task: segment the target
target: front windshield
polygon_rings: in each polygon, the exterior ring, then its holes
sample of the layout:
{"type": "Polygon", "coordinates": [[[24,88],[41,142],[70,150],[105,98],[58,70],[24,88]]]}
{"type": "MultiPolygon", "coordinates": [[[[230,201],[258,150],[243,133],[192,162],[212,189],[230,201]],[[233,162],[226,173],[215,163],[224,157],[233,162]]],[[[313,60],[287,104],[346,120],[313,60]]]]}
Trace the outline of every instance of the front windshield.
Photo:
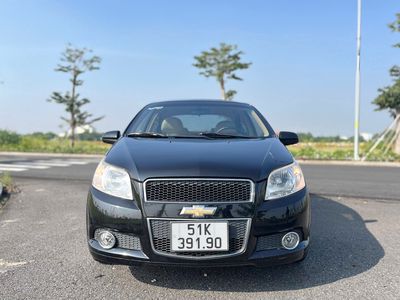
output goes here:
{"type": "Polygon", "coordinates": [[[251,106],[231,105],[225,103],[217,104],[184,103],[180,104],[175,103],[164,105],[147,107],[139,113],[126,131],[128,135],[134,133],[149,133],[175,137],[200,137],[209,135],[218,136],[226,136],[250,138],[255,138],[268,137],[270,133],[267,126],[260,116],[251,106]]]}

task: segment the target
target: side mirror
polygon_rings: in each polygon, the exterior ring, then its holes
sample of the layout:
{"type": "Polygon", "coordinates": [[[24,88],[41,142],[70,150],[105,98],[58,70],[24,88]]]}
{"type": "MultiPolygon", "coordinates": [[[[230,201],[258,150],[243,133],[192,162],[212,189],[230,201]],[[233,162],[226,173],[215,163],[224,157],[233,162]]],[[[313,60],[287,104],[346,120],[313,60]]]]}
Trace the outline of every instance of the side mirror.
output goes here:
{"type": "Polygon", "coordinates": [[[298,136],[296,133],[284,131],[281,131],[279,134],[279,139],[284,145],[288,145],[297,144],[299,141],[298,136]]]}
{"type": "Polygon", "coordinates": [[[110,131],[103,134],[102,138],[101,138],[104,143],[110,144],[114,144],[120,137],[120,131],[110,131]]]}

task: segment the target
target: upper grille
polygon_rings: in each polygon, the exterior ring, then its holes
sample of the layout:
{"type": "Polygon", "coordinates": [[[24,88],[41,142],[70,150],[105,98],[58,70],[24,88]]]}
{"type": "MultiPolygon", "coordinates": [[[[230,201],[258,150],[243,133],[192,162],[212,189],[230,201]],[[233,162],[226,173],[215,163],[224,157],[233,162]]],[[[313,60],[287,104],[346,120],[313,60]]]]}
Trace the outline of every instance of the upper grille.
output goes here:
{"type": "Polygon", "coordinates": [[[167,180],[153,179],[145,182],[145,201],[170,202],[185,202],[183,203],[195,202],[249,202],[253,200],[254,188],[253,183],[249,180],[229,180],[193,179],[169,179],[167,180]]]}
{"type": "MultiPolygon", "coordinates": [[[[141,246],[140,239],[132,234],[128,234],[112,231],[112,234],[115,236],[116,240],[116,247],[125,249],[136,250],[142,250],[141,246]]],[[[98,240],[98,236],[100,233],[102,229],[96,229],[95,232],[94,236],[96,240],[98,240]]]]}
{"type": "Polygon", "coordinates": [[[171,226],[170,220],[154,219],[150,219],[150,228],[153,245],[155,251],[166,255],[200,258],[202,257],[206,258],[212,256],[222,256],[233,255],[242,253],[245,249],[247,241],[248,220],[244,219],[230,220],[228,221],[229,239],[229,251],[218,251],[196,252],[171,252],[171,226]]]}

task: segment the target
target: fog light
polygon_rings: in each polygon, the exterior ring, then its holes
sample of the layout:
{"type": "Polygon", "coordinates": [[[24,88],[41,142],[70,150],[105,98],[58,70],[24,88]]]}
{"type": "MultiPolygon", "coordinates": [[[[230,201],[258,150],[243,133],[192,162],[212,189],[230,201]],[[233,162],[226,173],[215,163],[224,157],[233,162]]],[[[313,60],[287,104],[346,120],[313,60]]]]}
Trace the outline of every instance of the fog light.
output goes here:
{"type": "Polygon", "coordinates": [[[292,250],[296,248],[298,246],[299,242],[300,239],[298,234],[295,232],[290,232],[286,234],[283,237],[281,242],[283,247],[288,250],[292,250]]]}
{"type": "Polygon", "coordinates": [[[106,249],[110,249],[115,246],[116,240],[114,236],[111,232],[104,230],[98,234],[97,240],[102,248],[106,249]]]}

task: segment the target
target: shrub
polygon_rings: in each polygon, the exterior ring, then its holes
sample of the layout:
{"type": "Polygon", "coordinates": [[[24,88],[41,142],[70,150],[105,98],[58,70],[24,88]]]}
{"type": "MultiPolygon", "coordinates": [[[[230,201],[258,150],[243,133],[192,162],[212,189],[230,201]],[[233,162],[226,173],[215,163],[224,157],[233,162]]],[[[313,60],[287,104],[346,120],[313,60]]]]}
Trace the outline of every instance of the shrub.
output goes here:
{"type": "MultiPolygon", "coordinates": [[[[18,134],[2,130],[0,133],[0,151],[11,151],[34,152],[64,153],[102,154],[103,154],[108,150],[110,146],[98,141],[85,141],[81,140],[77,141],[74,148],[70,147],[69,140],[57,137],[55,134],[49,133],[38,133],[23,135],[18,135],[18,134]]],[[[87,138],[97,139],[96,133],[87,138]]]]}
{"type": "Polygon", "coordinates": [[[18,190],[14,183],[12,177],[8,174],[10,173],[3,173],[5,174],[0,174],[0,185],[4,186],[3,187],[3,192],[9,193],[13,192],[17,192],[18,190]]]}
{"type": "Polygon", "coordinates": [[[19,143],[20,141],[20,137],[17,133],[5,130],[0,130],[0,145],[3,144],[12,144],[14,145],[19,143]]]}

